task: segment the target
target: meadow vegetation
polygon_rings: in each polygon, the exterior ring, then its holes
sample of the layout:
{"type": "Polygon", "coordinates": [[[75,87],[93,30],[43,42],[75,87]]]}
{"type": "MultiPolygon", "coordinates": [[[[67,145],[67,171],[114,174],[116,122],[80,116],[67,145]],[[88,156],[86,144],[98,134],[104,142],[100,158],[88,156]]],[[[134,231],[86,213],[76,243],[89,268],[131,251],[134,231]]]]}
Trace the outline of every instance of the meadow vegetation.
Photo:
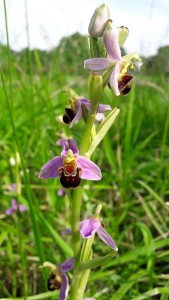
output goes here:
{"type": "MultiPolygon", "coordinates": [[[[62,119],[68,99],[67,87],[71,87],[87,97],[86,92],[87,88],[86,84],[87,72],[83,68],[83,61],[89,57],[86,38],[77,33],[69,38],[63,38],[58,47],[49,52],[26,49],[19,53],[15,53],[5,46],[1,46],[0,53],[2,70],[0,86],[1,107],[0,112],[0,158],[1,180],[0,192],[1,196],[0,230],[0,299],[56,299],[57,291],[48,292],[46,287],[47,273],[39,271],[38,266],[45,260],[55,263],[59,263],[70,257],[72,250],[68,245],[69,237],[64,236],[63,231],[70,226],[70,205],[66,196],[61,196],[57,194],[60,184],[58,179],[39,180],[38,175],[41,168],[49,159],[60,154],[60,149],[55,145],[58,139],[72,134],[80,144],[80,130],[84,130],[85,126],[81,120],[71,131],[68,126],[63,125],[62,119]],[[6,209],[10,207],[12,198],[17,199],[18,203],[23,203],[28,209],[23,212],[17,212],[10,215],[5,214],[6,209]],[[11,183],[17,183],[17,192],[11,189],[11,183]],[[19,151],[20,159],[16,158],[19,151]]],[[[90,215],[98,203],[102,203],[103,209],[104,224],[115,240],[119,248],[119,254],[103,267],[93,269],[86,294],[101,300],[131,300],[154,299],[167,300],[169,296],[169,232],[168,228],[169,198],[169,92],[168,47],[163,47],[156,57],[145,59],[141,73],[134,78],[130,95],[115,97],[109,88],[105,88],[102,102],[113,107],[118,106],[121,111],[113,127],[106,136],[93,156],[102,171],[103,177],[101,182],[86,182],[83,203],[84,219],[90,215]]],[[[94,248],[102,255],[106,254],[106,246],[101,243],[94,243],[94,248]]]]}

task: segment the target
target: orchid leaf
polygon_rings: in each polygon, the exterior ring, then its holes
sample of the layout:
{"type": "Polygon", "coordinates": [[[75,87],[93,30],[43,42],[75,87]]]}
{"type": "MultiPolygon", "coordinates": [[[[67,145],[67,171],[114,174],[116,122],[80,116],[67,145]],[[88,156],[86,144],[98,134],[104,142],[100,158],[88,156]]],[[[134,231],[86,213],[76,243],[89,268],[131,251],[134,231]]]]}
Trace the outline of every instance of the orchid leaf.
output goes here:
{"type": "Polygon", "coordinates": [[[91,269],[104,265],[113,258],[116,254],[116,252],[110,252],[110,253],[102,257],[93,258],[93,259],[83,262],[80,263],[78,268],[78,272],[83,272],[89,269],[91,269]]]}

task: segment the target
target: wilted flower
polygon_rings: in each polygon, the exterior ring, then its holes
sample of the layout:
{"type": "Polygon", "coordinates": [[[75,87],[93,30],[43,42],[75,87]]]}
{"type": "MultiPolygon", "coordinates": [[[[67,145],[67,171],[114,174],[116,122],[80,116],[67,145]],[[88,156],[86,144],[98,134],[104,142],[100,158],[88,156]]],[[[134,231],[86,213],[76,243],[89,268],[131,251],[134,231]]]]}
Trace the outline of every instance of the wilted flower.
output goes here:
{"type": "MultiPolygon", "coordinates": [[[[63,118],[63,120],[66,124],[70,123],[70,127],[73,127],[79,120],[82,116],[83,110],[83,106],[87,111],[88,113],[90,105],[90,101],[84,98],[80,97],[77,99],[74,98],[74,102],[73,103],[72,108],[67,108],[65,109],[66,113],[63,118]]],[[[98,107],[98,111],[96,115],[95,120],[97,122],[102,122],[104,119],[104,114],[102,114],[106,111],[111,110],[111,109],[110,105],[108,105],[100,104],[98,107]]]]}
{"type": "Polygon", "coordinates": [[[61,155],[54,158],[45,164],[40,171],[39,178],[56,178],[60,177],[60,181],[63,187],[68,188],[75,188],[81,183],[81,179],[94,180],[101,180],[101,172],[98,166],[84,156],[80,156],[78,150],[76,146],[76,142],[72,139],[60,139],[57,144],[62,146],[63,148],[61,155]]]}
{"type": "Polygon", "coordinates": [[[91,36],[97,38],[102,36],[107,24],[107,21],[110,17],[109,10],[106,4],[103,4],[96,8],[92,17],[89,24],[88,31],[90,35],[91,36]]]}
{"type": "Polygon", "coordinates": [[[109,23],[104,32],[103,37],[104,42],[107,53],[107,58],[95,58],[89,59],[84,61],[84,65],[85,69],[91,70],[94,74],[100,75],[115,63],[116,64],[110,76],[109,83],[110,86],[114,91],[117,96],[121,93],[126,95],[130,90],[130,84],[133,77],[130,71],[136,70],[137,71],[139,70],[142,64],[140,59],[137,53],[133,53],[122,57],[121,54],[118,38],[119,30],[109,22],[109,23]]]}
{"type": "MultiPolygon", "coordinates": [[[[81,222],[80,223],[80,232],[81,236],[85,239],[90,238],[96,234],[94,233],[97,233],[101,240],[107,245],[111,248],[116,251],[118,251],[118,248],[113,240],[108,233],[103,227],[101,223],[101,219],[94,219],[92,216],[87,219],[81,222]]],[[[71,234],[71,229],[68,229],[63,233],[67,234],[71,234]]]]}
{"type": "Polygon", "coordinates": [[[5,212],[6,215],[10,215],[17,212],[18,209],[21,213],[22,212],[27,210],[27,208],[24,204],[20,204],[18,207],[18,203],[16,199],[12,199],[11,203],[11,207],[8,208],[5,212]]]}
{"type": "Polygon", "coordinates": [[[68,276],[67,278],[66,272],[70,271],[73,268],[74,264],[74,259],[72,256],[72,258],[64,262],[63,264],[59,265],[55,265],[48,262],[46,262],[39,268],[49,267],[50,269],[50,276],[48,280],[48,290],[53,291],[57,289],[61,289],[60,290],[59,300],[66,300],[67,298],[69,286],[68,276]]]}

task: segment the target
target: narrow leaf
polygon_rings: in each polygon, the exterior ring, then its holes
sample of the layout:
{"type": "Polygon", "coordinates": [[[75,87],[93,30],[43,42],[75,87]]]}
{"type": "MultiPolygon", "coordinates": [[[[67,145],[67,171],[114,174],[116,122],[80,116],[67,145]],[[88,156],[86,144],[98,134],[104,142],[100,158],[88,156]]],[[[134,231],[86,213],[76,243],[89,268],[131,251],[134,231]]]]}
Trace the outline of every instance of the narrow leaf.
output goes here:
{"type": "Polygon", "coordinates": [[[80,264],[78,268],[78,272],[82,272],[89,269],[95,268],[101,266],[105,264],[115,256],[116,252],[112,252],[106,255],[106,256],[94,258],[90,260],[80,263],[80,264]]]}

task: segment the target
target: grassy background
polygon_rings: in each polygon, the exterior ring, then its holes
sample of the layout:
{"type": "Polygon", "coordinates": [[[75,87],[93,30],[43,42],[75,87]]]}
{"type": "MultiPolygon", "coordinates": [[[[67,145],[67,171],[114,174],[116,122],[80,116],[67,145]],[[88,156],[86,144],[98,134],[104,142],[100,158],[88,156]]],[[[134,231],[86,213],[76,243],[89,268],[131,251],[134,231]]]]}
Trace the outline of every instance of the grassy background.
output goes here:
{"type": "MultiPolygon", "coordinates": [[[[78,49],[73,53],[76,59],[68,56],[64,60],[64,50],[67,46],[65,41],[56,49],[49,53],[26,50],[20,54],[12,53],[8,47],[1,47],[2,67],[0,89],[1,108],[0,113],[0,165],[1,173],[0,250],[0,299],[55,299],[58,292],[47,292],[46,287],[47,274],[39,271],[38,266],[45,260],[55,263],[60,263],[72,255],[71,240],[63,235],[64,229],[70,226],[70,205],[67,197],[58,197],[57,192],[60,187],[59,180],[50,179],[44,180],[38,178],[39,169],[52,157],[60,154],[60,148],[56,146],[56,140],[62,136],[73,137],[80,143],[82,132],[86,128],[82,121],[71,130],[61,122],[68,99],[68,94],[62,91],[62,87],[67,86],[75,89],[78,94],[86,96],[88,73],[83,70],[83,57],[88,59],[86,47],[79,38],[80,48],[78,43],[72,44],[72,49],[78,49]],[[5,215],[5,211],[11,204],[11,198],[16,198],[18,202],[23,203],[28,207],[28,211],[21,214],[5,215]],[[9,185],[16,182],[18,186],[17,193],[11,191],[9,185]],[[10,164],[10,157],[15,157],[16,163],[14,167],[10,164]],[[20,152],[20,162],[16,160],[17,152],[20,152]],[[83,49],[83,56],[78,48],[83,49]]],[[[101,167],[103,177],[100,182],[86,182],[81,215],[83,219],[91,214],[99,202],[103,205],[102,215],[106,229],[114,238],[119,248],[119,252],[113,260],[103,267],[92,271],[86,295],[99,299],[111,300],[126,299],[138,300],[145,299],[154,299],[167,300],[169,295],[169,241],[168,222],[169,202],[168,198],[169,162],[168,126],[169,122],[169,78],[161,74],[147,75],[143,68],[142,74],[133,81],[131,93],[127,96],[115,98],[112,93],[107,87],[102,98],[102,103],[120,107],[121,111],[114,125],[91,158],[101,167]]],[[[97,237],[94,244],[94,254],[103,255],[107,253],[108,249],[97,237]]]]}

